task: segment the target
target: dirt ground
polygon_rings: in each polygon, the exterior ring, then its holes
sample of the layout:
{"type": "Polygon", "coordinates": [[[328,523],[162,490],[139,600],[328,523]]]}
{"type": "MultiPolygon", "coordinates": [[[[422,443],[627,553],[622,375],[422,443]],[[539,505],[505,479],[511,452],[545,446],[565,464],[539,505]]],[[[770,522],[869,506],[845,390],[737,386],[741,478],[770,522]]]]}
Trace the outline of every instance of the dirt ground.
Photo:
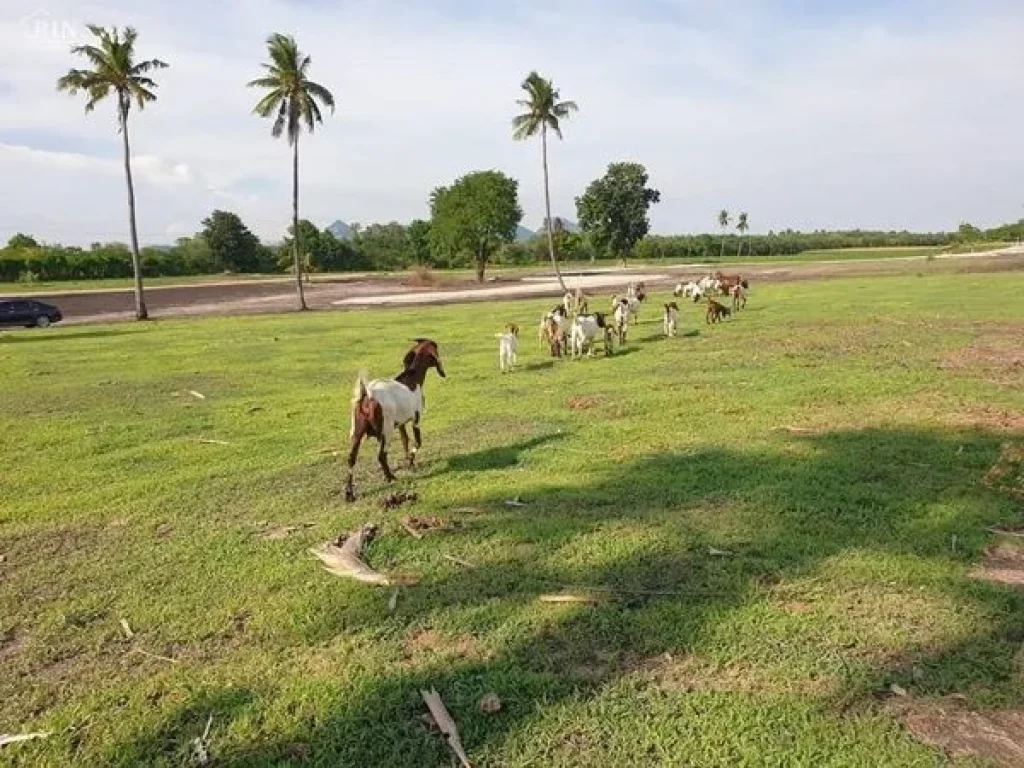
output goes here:
{"type": "MultiPolygon", "coordinates": [[[[410,276],[378,277],[336,280],[318,279],[306,288],[307,302],[313,310],[352,308],[372,306],[438,304],[548,296],[558,296],[561,292],[557,282],[546,272],[502,275],[480,286],[473,281],[441,278],[438,285],[425,287],[410,276]]],[[[977,273],[1024,270],[1024,248],[996,252],[938,257],[929,262],[921,257],[864,261],[795,263],[782,265],[765,264],[728,266],[729,272],[740,272],[754,283],[846,277],[905,274],[925,271],[977,273]]],[[[294,286],[288,281],[157,287],[146,290],[151,317],[260,314],[292,311],[295,306],[294,286]]],[[[67,323],[88,323],[127,320],[133,318],[133,296],[131,290],[75,292],[32,295],[36,299],[59,306],[67,323]]],[[[644,280],[651,286],[669,286],[684,278],[696,277],[714,271],[718,267],[695,264],[576,272],[565,275],[570,286],[604,293],[631,281],[644,280]]]]}

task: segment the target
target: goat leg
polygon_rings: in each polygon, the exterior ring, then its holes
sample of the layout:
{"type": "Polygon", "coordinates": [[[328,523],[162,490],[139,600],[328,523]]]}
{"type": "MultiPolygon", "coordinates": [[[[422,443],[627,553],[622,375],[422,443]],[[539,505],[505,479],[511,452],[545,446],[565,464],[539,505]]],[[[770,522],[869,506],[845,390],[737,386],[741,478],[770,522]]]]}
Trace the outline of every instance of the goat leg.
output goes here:
{"type": "Polygon", "coordinates": [[[378,455],[378,461],[384,473],[385,477],[388,482],[394,482],[396,479],[389,465],[387,455],[386,442],[382,439],[378,455]]]}
{"type": "Polygon", "coordinates": [[[410,450],[410,441],[406,425],[404,424],[399,425],[399,433],[402,441],[403,447],[408,464],[410,470],[415,469],[415,452],[410,450]]]}

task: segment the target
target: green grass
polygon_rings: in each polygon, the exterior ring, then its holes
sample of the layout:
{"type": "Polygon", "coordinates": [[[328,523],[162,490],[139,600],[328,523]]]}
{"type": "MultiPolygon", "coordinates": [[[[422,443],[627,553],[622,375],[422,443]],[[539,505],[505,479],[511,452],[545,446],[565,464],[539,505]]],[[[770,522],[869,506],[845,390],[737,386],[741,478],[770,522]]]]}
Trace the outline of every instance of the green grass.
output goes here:
{"type": "Polygon", "coordinates": [[[748,309],[731,322],[706,328],[698,307],[685,305],[680,339],[662,340],[653,299],[625,351],[612,357],[553,362],[537,349],[534,330],[543,302],[60,328],[0,335],[0,731],[53,730],[51,739],[2,749],[0,760],[16,766],[179,766],[212,714],[211,749],[217,765],[445,766],[450,757],[421,721],[420,688],[436,687],[459,723],[466,749],[480,766],[795,765],[927,766],[945,763],[942,754],[910,737],[876,694],[893,681],[925,700],[960,692],[976,708],[1024,704],[1024,596],[968,577],[990,537],[985,526],[1022,523],[1020,500],[983,484],[1004,443],[1023,436],[997,428],[999,414],[1024,412],[1019,374],[984,352],[1020,342],[1024,328],[1023,274],[1004,274],[994,297],[989,276],[926,276],[756,286],[748,309]],[[356,505],[342,501],[343,459],[323,451],[346,443],[350,389],[358,367],[392,375],[413,336],[439,339],[449,379],[428,378],[422,471],[398,482],[421,497],[415,505],[387,513],[372,447],[359,458],[356,505]],[[384,527],[367,558],[384,572],[420,575],[388,613],[389,591],[331,577],[306,550],[370,519],[384,527]],[[524,325],[519,371],[498,374],[494,334],[508,320],[524,325]],[[397,525],[402,514],[438,515],[461,526],[416,541],[397,525]],[[614,589],[615,598],[597,605],[544,605],[538,595],[569,589],[614,589]],[[258,522],[310,525],[278,541],[260,536],[258,522]],[[505,706],[497,715],[477,712],[477,700],[495,690],[505,706]]]}

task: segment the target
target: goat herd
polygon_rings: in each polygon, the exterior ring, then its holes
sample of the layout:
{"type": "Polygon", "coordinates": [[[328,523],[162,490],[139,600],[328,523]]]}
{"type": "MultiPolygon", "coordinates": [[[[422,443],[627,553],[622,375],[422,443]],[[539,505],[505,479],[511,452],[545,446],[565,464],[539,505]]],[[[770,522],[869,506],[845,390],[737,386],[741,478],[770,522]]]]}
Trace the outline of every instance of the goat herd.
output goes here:
{"type": "MultiPolygon", "coordinates": [[[[347,477],[345,496],[348,501],[355,501],[353,472],[363,438],[374,437],[379,441],[378,461],[387,481],[395,479],[388,460],[388,448],[395,431],[399,432],[409,469],[415,469],[417,452],[422,445],[420,423],[424,407],[423,385],[430,368],[445,377],[438,344],[434,340],[419,338],[403,358],[403,371],[393,379],[370,380],[365,372],[361,372],[354,387],[347,477]],[[407,429],[411,423],[413,435],[411,442],[407,429]]],[[[593,354],[597,343],[602,343],[606,356],[613,353],[613,338],[621,345],[626,343],[630,324],[638,321],[640,309],[647,296],[644,283],[630,284],[625,295],[613,297],[610,318],[600,312],[589,313],[587,297],[580,290],[566,293],[561,303],[541,319],[539,340],[549,346],[552,356],[593,354]]],[[[746,305],[748,282],[740,275],[725,275],[719,272],[695,282],[679,283],[673,292],[676,298],[687,297],[695,303],[707,298],[706,323],[716,323],[746,305]],[[714,295],[732,298],[732,308],[715,300],[714,295]]],[[[510,323],[499,337],[499,364],[503,373],[517,364],[518,326],[510,323]]],[[[663,327],[666,337],[676,336],[679,306],[673,301],[664,305],[663,327]]]]}
{"type": "MultiPolygon", "coordinates": [[[[630,325],[638,321],[639,313],[647,294],[643,283],[629,284],[626,294],[613,296],[610,313],[590,312],[587,298],[580,289],[566,293],[561,303],[542,317],[538,331],[540,345],[549,347],[552,357],[560,357],[567,354],[577,359],[585,353],[591,356],[599,343],[606,355],[612,355],[615,341],[621,346],[626,344],[630,325]]],[[[673,293],[676,298],[686,297],[696,303],[707,298],[706,322],[712,324],[726,318],[746,305],[749,282],[739,274],[729,275],[718,272],[695,281],[678,284],[673,293]],[[713,299],[715,295],[732,298],[731,307],[713,299]]],[[[502,372],[510,370],[517,362],[519,326],[510,323],[499,337],[499,366],[502,372]]],[[[674,337],[677,333],[679,306],[674,300],[664,304],[663,329],[666,337],[674,337]]]]}

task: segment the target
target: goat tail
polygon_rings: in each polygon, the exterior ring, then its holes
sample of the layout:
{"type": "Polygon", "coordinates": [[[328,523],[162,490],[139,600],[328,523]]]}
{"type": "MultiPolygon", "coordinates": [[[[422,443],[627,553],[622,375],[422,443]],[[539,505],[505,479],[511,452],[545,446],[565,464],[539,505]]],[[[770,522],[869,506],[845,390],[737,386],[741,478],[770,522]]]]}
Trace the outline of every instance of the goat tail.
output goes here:
{"type": "Polygon", "coordinates": [[[361,369],[357,375],[357,379],[353,389],[353,393],[352,404],[355,405],[361,402],[368,396],[368,392],[367,388],[368,384],[369,374],[366,369],[361,369]]]}

